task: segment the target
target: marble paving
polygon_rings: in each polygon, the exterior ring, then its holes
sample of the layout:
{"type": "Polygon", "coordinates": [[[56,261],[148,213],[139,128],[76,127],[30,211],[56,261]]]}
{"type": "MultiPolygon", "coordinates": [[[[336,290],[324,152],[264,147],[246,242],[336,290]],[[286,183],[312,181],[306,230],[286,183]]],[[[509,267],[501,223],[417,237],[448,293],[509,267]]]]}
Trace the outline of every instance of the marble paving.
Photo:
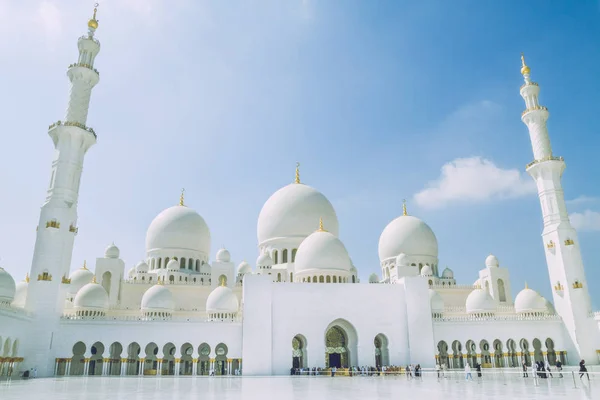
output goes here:
{"type": "Polygon", "coordinates": [[[390,399],[461,400],[474,399],[566,399],[570,400],[585,399],[600,399],[600,376],[593,376],[591,381],[576,379],[575,383],[570,375],[562,379],[524,379],[517,375],[489,377],[483,380],[465,381],[463,375],[456,374],[445,379],[437,379],[435,375],[409,380],[405,376],[371,377],[274,377],[79,377],[0,381],[0,400],[27,400],[31,399],[60,400],[76,399],[81,400],[114,400],[217,399],[221,400],[240,399],[247,400],[262,399],[343,400],[390,399]]]}

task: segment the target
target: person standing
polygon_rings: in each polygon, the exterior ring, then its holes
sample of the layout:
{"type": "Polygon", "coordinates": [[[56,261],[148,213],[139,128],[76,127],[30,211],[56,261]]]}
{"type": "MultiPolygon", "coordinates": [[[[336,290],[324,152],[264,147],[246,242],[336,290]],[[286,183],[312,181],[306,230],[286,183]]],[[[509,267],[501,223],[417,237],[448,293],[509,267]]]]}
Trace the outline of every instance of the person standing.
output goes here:
{"type": "Polygon", "coordinates": [[[522,363],[523,376],[524,378],[528,377],[527,366],[526,362],[524,360],[522,363]]]}
{"type": "Polygon", "coordinates": [[[545,370],[547,371],[550,378],[553,378],[553,374],[552,376],[550,365],[548,361],[545,361],[545,370]]]}
{"type": "Polygon", "coordinates": [[[472,377],[471,368],[468,362],[467,364],[466,362],[465,367],[465,380],[472,380],[472,377]]]}
{"type": "Polygon", "coordinates": [[[440,376],[440,372],[441,368],[439,364],[436,364],[435,367],[436,373],[437,371],[437,377],[439,381],[440,376]]]}
{"type": "Polygon", "coordinates": [[[589,382],[589,375],[587,369],[585,365],[585,360],[582,359],[579,364],[580,370],[579,368],[580,375],[580,379],[582,378],[584,374],[587,376],[589,382]]]}
{"type": "Polygon", "coordinates": [[[556,363],[556,368],[559,373],[559,378],[563,378],[562,369],[562,364],[560,360],[559,359],[556,363]]]}
{"type": "Polygon", "coordinates": [[[478,378],[481,378],[482,376],[481,364],[479,363],[477,363],[476,368],[478,378]]]}

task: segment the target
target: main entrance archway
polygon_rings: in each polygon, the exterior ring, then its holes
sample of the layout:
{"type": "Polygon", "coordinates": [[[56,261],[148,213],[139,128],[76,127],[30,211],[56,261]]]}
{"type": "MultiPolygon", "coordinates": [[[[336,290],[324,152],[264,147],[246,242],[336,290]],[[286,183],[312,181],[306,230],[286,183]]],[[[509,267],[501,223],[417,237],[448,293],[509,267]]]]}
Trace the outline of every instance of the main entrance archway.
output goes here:
{"type": "Polygon", "coordinates": [[[354,327],[347,321],[339,319],[333,322],[329,325],[325,333],[325,364],[326,368],[330,368],[334,367],[341,368],[347,368],[356,365],[357,351],[356,352],[357,336],[354,327]]]}

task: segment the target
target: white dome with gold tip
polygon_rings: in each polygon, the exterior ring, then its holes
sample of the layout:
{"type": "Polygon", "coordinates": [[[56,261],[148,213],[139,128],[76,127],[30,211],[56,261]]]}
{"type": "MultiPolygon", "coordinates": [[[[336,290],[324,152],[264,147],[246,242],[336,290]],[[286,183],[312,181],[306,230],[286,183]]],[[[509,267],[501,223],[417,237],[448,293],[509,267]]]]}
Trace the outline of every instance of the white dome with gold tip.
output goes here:
{"type": "Polygon", "coordinates": [[[82,287],[77,293],[74,300],[74,305],[76,309],[99,310],[106,310],[109,306],[109,300],[107,292],[100,284],[93,282],[94,283],[89,283],[82,287]]]}
{"type": "Polygon", "coordinates": [[[438,255],[438,244],[435,235],[430,227],[420,219],[413,216],[407,215],[405,206],[404,209],[404,214],[390,222],[384,229],[380,237],[378,249],[380,261],[382,262],[386,260],[395,258],[403,253],[410,257],[420,256],[431,257],[437,259],[438,255]]]}
{"type": "Polygon", "coordinates": [[[186,206],[179,205],[168,208],[160,213],[152,222],[147,230],[146,241],[146,252],[162,249],[189,250],[203,253],[208,256],[210,251],[211,239],[209,229],[204,219],[194,210],[186,206]]]}
{"type": "Polygon", "coordinates": [[[87,269],[85,262],[83,267],[72,272],[69,278],[71,283],[66,287],[67,292],[73,295],[77,294],[80,289],[87,284],[91,282],[94,277],[93,272],[87,269]]]}
{"type": "Polygon", "coordinates": [[[518,293],[515,299],[514,305],[516,313],[547,313],[548,309],[546,301],[540,294],[533,290],[526,287],[518,293]]]}
{"type": "Polygon", "coordinates": [[[350,272],[353,266],[347,250],[339,238],[330,232],[323,230],[323,222],[320,229],[309,236],[301,243],[296,254],[295,267],[295,272],[298,274],[306,271],[321,270],[341,270],[350,272]]]}
{"type": "Polygon", "coordinates": [[[494,300],[486,290],[477,288],[472,291],[467,298],[466,303],[466,312],[470,314],[473,313],[490,313],[496,311],[496,306],[494,300]]]}
{"type": "Polygon", "coordinates": [[[239,302],[235,294],[230,287],[222,286],[218,286],[211,292],[207,299],[206,304],[206,309],[207,313],[211,314],[216,313],[237,313],[239,306],[239,302]]]}
{"type": "Polygon", "coordinates": [[[314,231],[317,222],[321,217],[327,229],[336,236],[338,235],[338,220],[334,208],[327,198],[319,191],[307,185],[300,183],[297,169],[296,182],[288,185],[276,191],[264,204],[258,218],[257,233],[259,245],[273,239],[283,238],[306,237],[314,231]]]}
{"type": "Polygon", "coordinates": [[[143,295],[141,303],[141,310],[144,312],[172,312],[175,307],[173,296],[170,290],[166,287],[160,284],[158,284],[149,288],[143,295]]]}
{"type": "Polygon", "coordinates": [[[16,287],[15,282],[13,278],[7,271],[0,267],[0,303],[11,303],[15,297],[16,287]]]}

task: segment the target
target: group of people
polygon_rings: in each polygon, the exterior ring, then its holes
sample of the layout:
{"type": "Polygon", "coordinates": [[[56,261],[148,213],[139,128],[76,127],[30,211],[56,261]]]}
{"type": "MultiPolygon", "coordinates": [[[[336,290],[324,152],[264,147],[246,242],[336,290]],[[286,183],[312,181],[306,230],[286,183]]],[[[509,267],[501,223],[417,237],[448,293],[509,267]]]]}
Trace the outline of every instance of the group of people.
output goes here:
{"type": "Polygon", "coordinates": [[[326,375],[335,376],[336,374],[346,376],[377,376],[393,374],[394,375],[406,374],[407,378],[420,377],[422,373],[420,364],[408,365],[404,368],[400,366],[359,366],[354,366],[350,368],[345,367],[337,368],[338,367],[326,368],[315,367],[309,368],[298,368],[292,367],[290,370],[290,375],[310,375],[314,376],[321,375],[326,375]]]}
{"type": "MultiPolygon", "coordinates": [[[[550,364],[546,361],[537,361],[531,364],[531,371],[532,375],[544,379],[553,377],[550,364]]],[[[555,365],[556,369],[559,373],[559,377],[561,378],[563,377],[562,370],[562,364],[559,359],[555,365]]],[[[524,378],[529,376],[528,367],[524,360],[522,364],[523,374],[524,378]]]]}

